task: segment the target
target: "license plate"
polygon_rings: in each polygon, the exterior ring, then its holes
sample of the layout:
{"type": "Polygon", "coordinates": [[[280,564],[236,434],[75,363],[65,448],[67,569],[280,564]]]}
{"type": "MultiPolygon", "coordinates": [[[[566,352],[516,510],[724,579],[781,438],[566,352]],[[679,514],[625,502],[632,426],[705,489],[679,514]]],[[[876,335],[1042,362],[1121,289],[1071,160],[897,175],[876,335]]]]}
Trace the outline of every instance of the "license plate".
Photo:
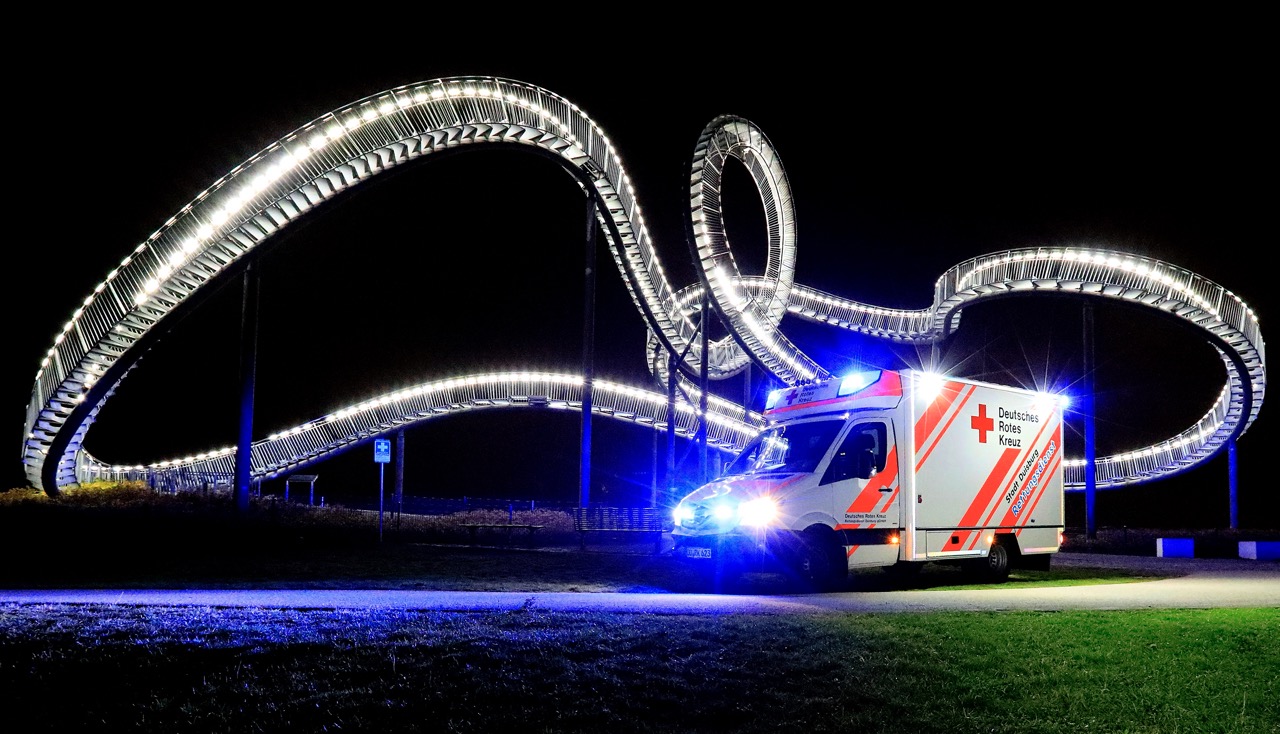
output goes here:
{"type": "Polygon", "coordinates": [[[684,550],[687,558],[696,559],[712,559],[712,549],[710,548],[693,546],[687,546],[684,550]]]}

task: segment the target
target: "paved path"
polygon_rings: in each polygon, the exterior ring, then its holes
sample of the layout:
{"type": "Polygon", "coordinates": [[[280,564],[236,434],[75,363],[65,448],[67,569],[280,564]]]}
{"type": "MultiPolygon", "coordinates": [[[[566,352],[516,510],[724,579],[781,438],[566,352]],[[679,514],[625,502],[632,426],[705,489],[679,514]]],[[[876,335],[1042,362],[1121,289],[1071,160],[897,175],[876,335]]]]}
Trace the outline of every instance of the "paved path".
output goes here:
{"type": "Polygon", "coordinates": [[[46,603],[219,606],[289,608],[390,608],[444,611],[497,611],[527,608],[544,610],[679,614],[771,614],[883,612],[1131,609],[1243,607],[1280,607],[1280,562],[1233,559],[1176,559],[1060,553],[1053,563],[1059,567],[1132,568],[1179,575],[1154,581],[1062,587],[954,590],[856,591],[822,594],[754,595],[680,594],[674,593],[486,592],[370,590],[0,590],[0,603],[46,603]]]}

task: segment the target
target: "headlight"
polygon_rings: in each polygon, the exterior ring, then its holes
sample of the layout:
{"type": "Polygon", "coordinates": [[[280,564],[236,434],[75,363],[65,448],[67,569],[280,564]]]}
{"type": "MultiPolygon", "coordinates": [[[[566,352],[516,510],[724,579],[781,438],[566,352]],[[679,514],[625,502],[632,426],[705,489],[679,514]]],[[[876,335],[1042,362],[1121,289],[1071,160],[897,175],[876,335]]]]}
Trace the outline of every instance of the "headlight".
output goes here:
{"type": "Polygon", "coordinates": [[[694,512],[691,506],[683,504],[679,504],[673,511],[673,521],[678,526],[683,525],[685,521],[692,520],[694,516],[694,512]]]}
{"type": "Polygon", "coordinates": [[[777,505],[773,498],[765,496],[744,502],[738,506],[739,521],[742,525],[758,527],[769,525],[777,517],[777,505]]]}

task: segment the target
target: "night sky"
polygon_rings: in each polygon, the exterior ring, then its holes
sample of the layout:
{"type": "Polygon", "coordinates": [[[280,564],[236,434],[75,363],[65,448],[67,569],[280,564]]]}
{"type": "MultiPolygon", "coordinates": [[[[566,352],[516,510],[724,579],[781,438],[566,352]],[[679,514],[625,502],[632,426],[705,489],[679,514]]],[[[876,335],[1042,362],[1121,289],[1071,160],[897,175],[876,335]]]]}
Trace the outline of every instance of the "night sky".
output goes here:
{"type": "MultiPolygon", "coordinates": [[[[1094,246],[1152,257],[1192,270],[1238,293],[1269,324],[1271,296],[1260,255],[1274,235],[1263,223],[1271,201],[1256,175],[1271,170],[1273,118],[1259,97],[1268,79],[1246,45],[1128,44],[1096,37],[1086,53],[1064,54],[1056,47],[966,45],[873,52],[853,43],[838,53],[793,57],[772,68],[728,37],[705,56],[636,53],[596,60],[588,47],[554,56],[537,46],[463,52],[418,41],[393,56],[318,43],[312,54],[290,46],[229,61],[206,46],[66,36],[53,43],[82,62],[74,78],[36,64],[11,90],[39,110],[21,118],[10,210],[9,331],[6,410],[11,457],[7,486],[24,484],[19,458],[22,418],[38,363],[73,310],[114,265],[213,181],[275,140],[332,109],[400,85],[452,75],[495,75],[540,85],[575,102],[609,134],[631,174],[667,272],[677,287],[696,280],[684,234],[689,159],[702,128],[718,114],[738,114],[758,124],[779,152],[795,193],[799,242],[796,282],[864,302],[903,309],[928,307],[935,278],[963,259],[1004,249],[1042,245],[1094,246]]],[[[280,238],[263,257],[256,437],[398,388],[462,373],[522,368],[580,371],[582,363],[582,204],[571,178],[538,156],[479,148],[459,156],[427,156],[338,200],[280,238]]],[[[235,444],[240,290],[232,283],[162,340],[124,381],[85,440],[89,451],[106,462],[145,463],[235,444]]],[[[1226,377],[1214,350],[1191,331],[1152,316],[1097,305],[1099,454],[1134,448],[1185,429],[1210,407],[1226,377]]],[[[576,499],[579,418],[510,412],[441,420],[407,432],[406,493],[427,496],[481,495],[563,501],[576,499]]],[[[1080,302],[1015,300],[968,310],[943,352],[967,376],[1069,388],[1081,370],[1080,302]]],[[[1227,524],[1227,464],[1221,456],[1184,476],[1101,494],[1101,525],[1222,527],[1227,524]]],[[[645,325],[602,245],[597,290],[596,376],[653,388],[644,368],[645,325]]],[[[653,434],[599,418],[595,459],[599,500],[647,493],[653,434]]],[[[916,351],[786,319],[782,329],[827,368],[918,366],[916,351]]],[[[1239,441],[1240,524],[1259,528],[1280,525],[1280,503],[1265,471],[1271,409],[1239,441]]],[[[745,173],[725,185],[730,239],[744,271],[757,273],[764,263],[764,223],[745,173]]],[[[379,480],[371,449],[361,448],[312,468],[319,492],[372,498],[379,480]]],[[[731,379],[716,392],[741,401],[743,381],[731,379]]],[[[755,371],[755,409],[769,387],[755,371]]],[[[1070,454],[1083,453],[1081,435],[1070,433],[1070,454]]]]}

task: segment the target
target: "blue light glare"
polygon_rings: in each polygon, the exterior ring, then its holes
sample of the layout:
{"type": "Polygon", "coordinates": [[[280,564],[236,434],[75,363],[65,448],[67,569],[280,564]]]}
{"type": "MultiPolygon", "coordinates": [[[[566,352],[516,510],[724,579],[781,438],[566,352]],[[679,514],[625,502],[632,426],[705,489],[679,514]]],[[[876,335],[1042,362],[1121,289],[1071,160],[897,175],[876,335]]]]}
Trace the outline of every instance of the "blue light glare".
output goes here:
{"type": "Polygon", "coordinates": [[[1036,395],[1034,408],[1040,413],[1047,414],[1059,410],[1065,413],[1071,402],[1069,396],[1062,394],[1057,394],[1045,392],[1041,392],[1036,395]]]}
{"type": "Polygon", "coordinates": [[[738,508],[739,520],[741,524],[750,527],[762,527],[772,524],[778,515],[778,508],[776,500],[770,496],[763,496],[741,503],[738,508]]]}
{"type": "Polygon", "coordinates": [[[673,510],[673,520],[676,525],[683,525],[686,521],[694,519],[694,511],[691,506],[681,503],[673,510]]]}
{"type": "Polygon", "coordinates": [[[781,389],[774,390],[769,393],[766,403],[766,410],[773,409],[781,397],[789,388],[779,388],[781,389]]]}
{"type": "Polygon", "coordinates": [[[852,373],[844,377],[841,382],[837,395],[841,397],[855,393],[873,384],[879,380],[881,375],[881,370],[871,370],[852,373]]]}

